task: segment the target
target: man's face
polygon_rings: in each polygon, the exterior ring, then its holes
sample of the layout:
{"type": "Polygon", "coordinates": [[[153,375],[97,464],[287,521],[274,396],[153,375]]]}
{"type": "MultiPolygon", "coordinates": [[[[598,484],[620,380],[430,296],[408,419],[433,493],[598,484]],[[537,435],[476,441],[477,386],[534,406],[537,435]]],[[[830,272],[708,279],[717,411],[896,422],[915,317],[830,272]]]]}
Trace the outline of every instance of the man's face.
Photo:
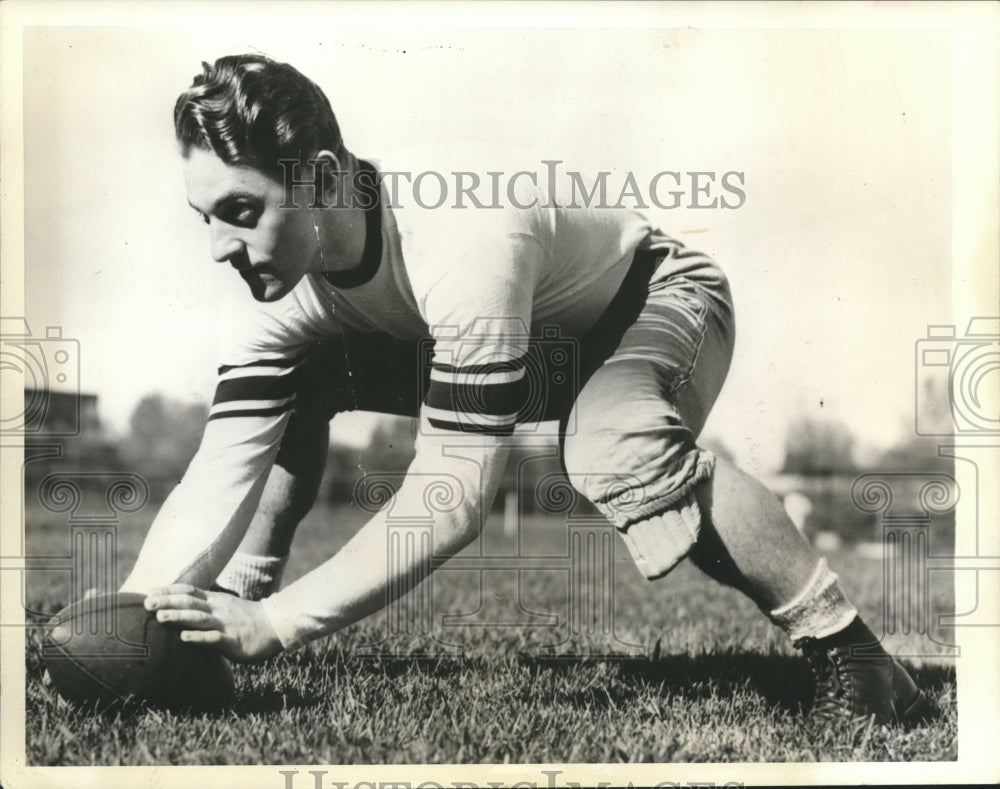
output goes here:
{"type": "Polygon", "coordinates": [[[212,258],[219,262],[229,262],[249,286],[253,297],[259,301],[275,301],[288,293],[310,269],[317,253],[316,234],[307,208],[279,208],[285,201],[283,185],[262,172],[250,167],[227,165],[212,152],[193,147],[184,159],[183,168],[188,201],[209,227],[212,258]]]}

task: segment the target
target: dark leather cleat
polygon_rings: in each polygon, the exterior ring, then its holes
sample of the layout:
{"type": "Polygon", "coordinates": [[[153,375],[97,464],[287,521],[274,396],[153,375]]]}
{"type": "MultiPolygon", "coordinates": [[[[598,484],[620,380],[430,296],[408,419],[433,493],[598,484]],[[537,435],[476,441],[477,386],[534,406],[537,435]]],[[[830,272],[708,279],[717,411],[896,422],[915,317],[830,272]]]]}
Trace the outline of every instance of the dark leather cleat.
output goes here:
{"type": "Polygon", "coordinates": [[[794,646],[801,648],[812,669],[816,682],[816,688],[811,718],[814,725],[867,723],[912,725],[930,717],[934,711],[933,706],[903,667],[889,655],[880,650],[880,654],[859,654],[857,646],[824,647],[814,639],[805,638],[796,642],[794,646]]]}

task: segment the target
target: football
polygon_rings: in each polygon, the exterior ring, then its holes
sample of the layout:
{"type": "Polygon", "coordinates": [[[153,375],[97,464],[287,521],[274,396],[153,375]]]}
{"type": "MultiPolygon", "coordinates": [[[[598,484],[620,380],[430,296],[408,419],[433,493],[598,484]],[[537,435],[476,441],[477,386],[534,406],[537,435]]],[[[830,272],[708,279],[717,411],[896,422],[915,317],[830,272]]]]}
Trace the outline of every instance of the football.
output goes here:
{"type": "Polygon", "coordinates": [[[179,631],[160,625],[154,614],[145,610],[142,594],[116,593],[85,598],[67,607],[52,619],[43,646],[43,660],[55,688],[64,699],[103,709],[131,701],[141,701],[157,707],[200,710],[217,709],[231,703],[236,693],[232,672],[227,660],[218,652],[182,641],[179,631]]]}

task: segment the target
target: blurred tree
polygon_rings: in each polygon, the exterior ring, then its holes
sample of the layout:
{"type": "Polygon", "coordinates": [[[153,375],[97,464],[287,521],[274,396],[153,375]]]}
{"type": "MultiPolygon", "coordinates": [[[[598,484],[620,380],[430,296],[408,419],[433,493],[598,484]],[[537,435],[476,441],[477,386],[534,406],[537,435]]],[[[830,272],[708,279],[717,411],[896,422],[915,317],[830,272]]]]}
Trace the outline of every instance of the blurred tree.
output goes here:
{"type": "Polygon", "coordinates": [[[792,422],[789,427],[785,444],[785,456],[782,472],[786,473],[806,475],[826,475],[855,472],[856,468],[853,456],[854,437],[846,426],[839,422],[803,417],[792,422]]]}
{"type": "Polygon", "coordinates": [[[120,455],[129,469],[144,476],[154,490],[154,495],[163,493],[179,481],[198,448],[209,411],[204,404],[176,401],[155,393],[144,396],[135,407],[129,419],[130,433],[120,444],[120,455]]]}
{"type": "Polygon", "coordinates": [[[872,459],[871,464],[873,470],[951,472],[954,468],[954,458],[940,456],[938,449],[956,430],[952,411],[950,386],[947,377],[928,377],[918,381],[915,416],[901,418],[899,436],[895,443],[872,459]]]}
{"type": "Polygon", "coordinates": [[[939,455],[938,450],[940,437],[922,437],[912,434],[902,438],[878,456],[872,464],[873,470],[892,472],[897,471],[911,472],[916,471],[934,471],[950,473],[954,468],[954,458],[939,455]]]}

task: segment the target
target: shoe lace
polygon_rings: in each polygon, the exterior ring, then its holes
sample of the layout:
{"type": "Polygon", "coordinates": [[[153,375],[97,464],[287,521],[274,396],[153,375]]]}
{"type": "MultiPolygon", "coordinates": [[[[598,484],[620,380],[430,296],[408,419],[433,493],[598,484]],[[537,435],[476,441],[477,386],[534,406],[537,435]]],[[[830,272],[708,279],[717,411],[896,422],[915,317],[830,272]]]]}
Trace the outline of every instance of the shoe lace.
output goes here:
{"type": "Polygon", "coordinates": [[[805,638],[796,642],[795,646],[801,648],[815,678],[815,689],[812,713],[813,720],[823,722],[850,716],[850,709],[841,675],[843,656],[838,650],[822,649],[813,638],[805,638]]]}

